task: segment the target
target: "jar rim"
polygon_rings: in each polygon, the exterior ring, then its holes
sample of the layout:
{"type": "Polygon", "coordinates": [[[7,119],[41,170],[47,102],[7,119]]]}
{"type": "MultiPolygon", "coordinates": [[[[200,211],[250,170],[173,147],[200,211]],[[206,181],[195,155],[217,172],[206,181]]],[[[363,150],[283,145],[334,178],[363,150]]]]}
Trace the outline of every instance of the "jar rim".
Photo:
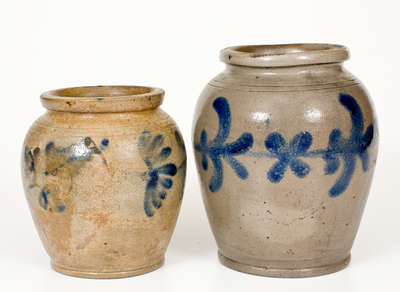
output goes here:
{"type": "Polygon", "coordinates": [[[97,86],[85,86],[64,88],[47,91],[41,94],[40,98],[44,107],[52,111],[75,112],[118,112],[141,111],[157,108],[163,102],[164,90],[160,88],[142,86],[120,85],[99,85],[97,86]]]}
{"type": "Polygon", "coordinates": [[[228,47],[220,51],[220,60],[225,63],[235,65],[253,67],[284,67],[319,64],[339,63],[349,59],[349,50],[344,46],[335,44],[321,43],[294,43],[292,44],[255,45],[245,45],[228,47]]]}

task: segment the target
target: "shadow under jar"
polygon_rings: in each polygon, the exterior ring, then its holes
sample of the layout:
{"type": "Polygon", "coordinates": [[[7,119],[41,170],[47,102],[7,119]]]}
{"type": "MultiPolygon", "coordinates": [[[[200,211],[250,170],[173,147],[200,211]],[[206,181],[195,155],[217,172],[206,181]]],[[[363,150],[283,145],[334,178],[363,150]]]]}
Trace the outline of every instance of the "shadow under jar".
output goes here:
{"type": "Polygon", "coordinates": [[[60,89],[41,94],[41,102],[49,110],[33,124],[24,141],[22,161],[22,174],[25,191],[32,215],[41,239],[56,271],[73,276],[93,278],[121,278],[145,273],[156,269],[163,264],[165,252],[175,226],[182,199],[186,168],[186,153],[182,137],[174,121],[159,108],[165,93],[162,89],[132,86],[95,86],[60,89]]]}
{"type": "Polygon", "coordinates": [[[348,59],[348,51],[344,46],[325,44],[289,44],[283,45],[242,46],[228,48],[221,51],[220,58],[226,65],[226,69],[209,82],[203,91],[198,102],[194,120],[193,142],[204,202],[211,227],[217,242],[221,262],[232,269],[259,275],[277,277],[305,277],[331,273],[344,268],[349,262],[351,249],[367,198],[376,162],[378,142],[377,126],[374,111],[366,91],[357,79],[342,67],[342,62],[348,59]]]}

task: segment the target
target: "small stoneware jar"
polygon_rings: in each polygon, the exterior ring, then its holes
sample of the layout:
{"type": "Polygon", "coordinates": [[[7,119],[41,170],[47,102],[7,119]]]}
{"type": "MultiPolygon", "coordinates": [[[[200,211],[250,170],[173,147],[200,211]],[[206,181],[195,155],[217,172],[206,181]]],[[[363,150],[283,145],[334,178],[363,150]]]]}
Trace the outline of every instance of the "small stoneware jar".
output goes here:
{"type": "Polygon", "coordinates": [[[60,89],[41,94],[41,101],[48,111],[33,124],[24,141],[22,161],[22,176],[26,195],[35,224],[47,252],[50,256],[52,266],[55,270],[68,275],[92,278],[117,278],[142,274],[158,268],[163,264],[165,252],[175,226],[181,203],[185,179],[186,165],[186,154],[183,139],[174,121],[159,108],[164,94],[163,89],[133,86],[96,86],[60,89]]]}
{"type": "Polygon", "coordinates": [[[312,276],[334,272],[343,268],[350,262],[350,252],[367,198],[376,161],[378,141],[376,118],[369,98],[362,84],[341,65],[349,57],[348,51],[344,46],[325,44],[291,44],[287,45],[241,46],[223,49],[219,57],[226,65],[226,69],[209,82],[200,96],[194,120],[194,140],[195,155],[201,182],[203,197],[209,220],[218,245],[220,261],[226,266],[244,272],[266,276],[285,277],[299,277],[312,276]]]}

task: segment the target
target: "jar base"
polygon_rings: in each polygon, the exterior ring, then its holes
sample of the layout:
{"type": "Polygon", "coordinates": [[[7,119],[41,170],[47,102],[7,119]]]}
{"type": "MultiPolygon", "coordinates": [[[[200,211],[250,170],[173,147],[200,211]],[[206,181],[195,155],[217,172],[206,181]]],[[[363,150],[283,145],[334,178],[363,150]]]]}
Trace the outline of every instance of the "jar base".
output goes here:
{"type": "Polygon", "coordinates": [[[333,273],[339,271],[343,269],[349,264],[351,256],[350,255],[343,260],[329,265],[315,267],[294,269],[289,269],[269,268],[244,264],[228,258],[221,254],[221,252],[218,252],[219,259],[222,264],[227,267],[244,273],[252,274],[261,276],[283,278],[295,278],[310,277],[328,274],[333,273]]]}
{"type": "Polygon", "coordinates": [[[164,263],[164,258],[154,264],[136,269],[133,270],[109,272],[85,271],[74,270],[73,268],[66,267],[53,262],[51,262],[51,267],[56,271],[63,274],[75,277],[85,278],[100,279],[106,279],[123,278],[135,276],[140,275],[151,272],[161,267],[164,263]]]}

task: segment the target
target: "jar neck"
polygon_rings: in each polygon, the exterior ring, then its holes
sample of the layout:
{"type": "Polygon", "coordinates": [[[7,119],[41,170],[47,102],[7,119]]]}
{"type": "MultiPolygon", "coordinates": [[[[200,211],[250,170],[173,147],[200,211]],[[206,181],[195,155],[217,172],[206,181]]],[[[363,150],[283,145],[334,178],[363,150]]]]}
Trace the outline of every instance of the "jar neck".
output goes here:
{"type": "Polygon", "coordinates": [[[227,64],[224,71],[214,79],[215,82],[232,83],[253,86],[291,86],[314,85],[320,85],[346,81],[354,81],[355,77],[344,68],[342,62],[338,63],[319,64],[281,67],[252,67],[227,64]]]}
{"type": "Polygon", "coordinates": [[[250,75],[269,76],[278,75],[282,77],[287,76],[301,76],[307,74],[307,76],[311,72],[315,74],[322,75],[336,75],[341,73],[345,71],[343,67],[343,63],[331,63],[329,64],[323,64],[303,65],[299,66],[277,67],[251,67],[226,64],[226,72],[230,74],[250,75]]]}

